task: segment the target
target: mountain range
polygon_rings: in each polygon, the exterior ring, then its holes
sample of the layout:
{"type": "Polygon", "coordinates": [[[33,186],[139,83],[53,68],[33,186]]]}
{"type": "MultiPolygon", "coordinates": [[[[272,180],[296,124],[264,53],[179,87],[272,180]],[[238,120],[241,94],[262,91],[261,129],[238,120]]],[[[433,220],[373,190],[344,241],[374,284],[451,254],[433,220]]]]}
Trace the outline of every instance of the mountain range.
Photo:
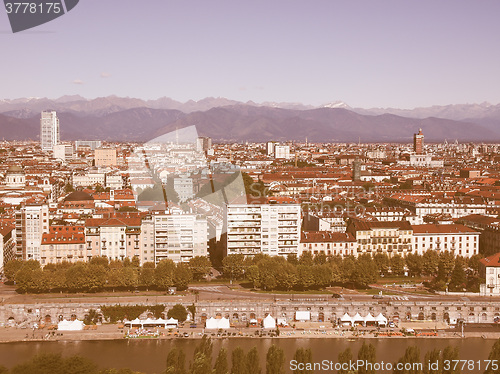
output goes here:
{"type": "Polygon", "coordinates": [[[293,140],[319,142],[409,142],[415,132],[422,128],[427,141],[438,142],[446,140],[473,141],[500,141],[500,105],[482,104],[468,104],[409,109],[379,108],[366,109],[350,107],[346,104],[338,101],[316,107],[297,103],[244,103],[223,98],[210,98],[182,103],[166,97],[155,100],[145,100],[112,96],[89,100],[79,96],[64,96],[55,100],[44,98],[24,98],[12,100],[0,100],[0,139],[11,140],[37,140],[39,136],[39,119],[41,110],[56,110],[60,119],[62,140],[95,139],[110,141],[147,141],[164,133],[195,124],[200,135],[209,136],[218,141],[242,141],[293,140]]]}

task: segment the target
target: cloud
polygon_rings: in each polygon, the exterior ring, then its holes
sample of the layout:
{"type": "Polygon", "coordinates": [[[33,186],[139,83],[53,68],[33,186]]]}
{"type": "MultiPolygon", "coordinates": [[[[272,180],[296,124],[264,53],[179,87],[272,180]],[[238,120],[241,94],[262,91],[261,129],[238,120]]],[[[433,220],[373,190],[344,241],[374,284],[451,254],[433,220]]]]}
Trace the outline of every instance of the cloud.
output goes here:
{"type": "Polygon", "coordinates": [[[83,81],[79,79],[76,79],[71,83],[79,85],[83,85],[84,83],[83,81]]]}
{"type": "Polygon", "coordinates": [[[107,72],[101,72],[100,76],[102,77],[100,78],[107,78],[111,77],[111,74],[107,72]]]}

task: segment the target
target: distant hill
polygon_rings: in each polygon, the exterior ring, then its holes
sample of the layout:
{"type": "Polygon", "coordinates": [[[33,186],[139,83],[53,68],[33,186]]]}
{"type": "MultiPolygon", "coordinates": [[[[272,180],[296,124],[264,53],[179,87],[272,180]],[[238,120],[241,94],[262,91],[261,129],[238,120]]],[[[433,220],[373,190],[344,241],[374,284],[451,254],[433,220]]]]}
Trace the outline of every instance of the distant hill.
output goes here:
{"type": "Polygon", "coordinates": [[[0,100],[0,139],[13,140],[38,139],[40,111],[45,110],[57,110],[61,123],[61,136],[62,140],[95,139],[111,141],[146,141],[175,129],[195,125],[200,135],[209,136],[218,141],[232,141],[303,140],[307,137],[310,142],[358,142],[408,142],[412,140],[412,134],[422,127],[427,141],[457,140],[462,141],[500,141],[500,107],[487,104],[465,106],[420,108],[420,111],[388,110],[409,115],[407,116],[370,110],[353,109],[341,102],[326,104],[320,108],[312,108],[299,104],[287,103],[260,105],[253,103],[244,104],[222,98],[210,98],[180,103],[168,98],[147,101],[130,98],[109,97],[89,100],[76,96],[66,96],[55,100],[34,99],[0,100]],[[433,115],[419,118],[417,113],[455,116],[461,119],[439,118],[433,115]]]}

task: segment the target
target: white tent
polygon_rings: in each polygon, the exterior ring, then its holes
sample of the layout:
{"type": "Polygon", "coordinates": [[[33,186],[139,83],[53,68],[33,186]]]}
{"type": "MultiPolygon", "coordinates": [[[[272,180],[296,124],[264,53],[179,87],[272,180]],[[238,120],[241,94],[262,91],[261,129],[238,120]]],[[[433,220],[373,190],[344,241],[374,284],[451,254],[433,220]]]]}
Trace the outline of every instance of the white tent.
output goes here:
{"type": "Polygon", "coordinates": [[[381,324],[385,324],[383,325],[387,324],[387,318],[382,315],[382,313],[379,313],[375,318],[376,322],[380,325],[381,324]]]}
{"type": "Polygon", "coordinates": [[[221,329],[228,329],[230,328],[230,324],[229,319],[222,317],[224,318],[220,318],[222,319],[217,320],[218,324],[218,328],[221,329]]]}
{"type": "Polygon", "coordinates": [[[218,323],[216,319],[212,317],[207,320],[206,321],[206,329],[217,329],[218,327],[218,323]]]}
{"type": "Polygon", "coordinates": [[[143,324],[143,320],[142,322],[141,320],[137,318],[131,321],[128,321],[124,323],[127,326],[131,326],[129,327],[136,325],[134,326],[140,325],[142,328],[143,324]]]}
{"type": "Polygon", "coordinates": [[[278,318],[277,320],[277,324],[283,326],[288,326],[288,324],[286,318],[278,318]]]}
{"type": "Polygon", "coordinates": [[[264,318],[263,323],[263,328],[268,329],[275,329],[276,327],[276,322],[274,318],[270,315],[268,315],[268,316],[264,318]]]}
{"type": "Polygon", "coordinates": [[[178,325],[178,320],[173,318],[169,318],[168,320],[164,321],[166,326],[169,327],[177,327],[178,325]]]}
{"type": "Polygon", "coordinates": [[[298,321],[308,321],[311,319],[310,316],[310,311],[296,311],[295,314],[295,319],[298,321]]]}
{"type": "Polygon", "coordinates": [[[364,322],[364,318],[358,313],[355,313],[357,314],[353,317],[352,318],[353,323],[360,322],[364,322]]]}
{"type": "Polygon", "coordinates": [[[83,330],[84,326],[84,325],[83,321],[76,320],[72,321],[68,321],[64,320],[58,323],[58,330],[61,331],[79,331],[83,330]]]}
{"type": "Polygon", "coordinates": [[[376,322],[376,318],[371,315],[371,313],[368,313],[368,315],[364,317],[364,320],[365,324],[371,322],[376,322]]]}
{"type": "Polygon", "coordinates": [[[346,313],[340,318],[341,322],[346,323],[346,322],[351,324],[352,326],[353,322],[353,318],[347,313],[346,313]]]}
{"type": "Polygon", "coordinates": [[[142,323],[144,326],[147,325],[157,325],[157,320],[154,320],[150,318],[145,319],[147,320],[142,321],[142,323]]]}

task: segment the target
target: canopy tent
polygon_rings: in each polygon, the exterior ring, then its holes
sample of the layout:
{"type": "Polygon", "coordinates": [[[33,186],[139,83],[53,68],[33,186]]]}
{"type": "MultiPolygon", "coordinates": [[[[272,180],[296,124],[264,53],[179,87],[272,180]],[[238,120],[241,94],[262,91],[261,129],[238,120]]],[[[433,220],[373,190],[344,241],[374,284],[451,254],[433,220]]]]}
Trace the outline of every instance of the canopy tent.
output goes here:
{"type": "Polygon", "coordinates": [[[212,317],[211,317],[207,320],[206,321],[206,329],[217,329],[218,327],[218,323],[216,319],[212,317]]]}
{"type": "Polygon", "coordinates": [[[296,311],[295,314],[295,320],[300,321],[308,321],[311,319],[310,316],[310,311],[296,311]]]}
{"type": "Polygon", "coordinates": [[[278,318],[277,320],[277,324],[283,326],[288,326],[288,324],[286,318],[278,318]]]}
{"type": "Polygon", "coordinates": [[[268,315],[268,316],[264,318],[263,323],[263,328],[266,329],[275,329],[276,327],[276,322],[274,318],[270,315],[268,315]]]}
{"type": "Polygon", "coordinates": [[[178,320],[171,317],[170,319],[169,317],[169,319],[165,321],[165,325],[168,327],[177,327],[178,325],[178,320]]]}
{"type": "MultiPolygon", "coordinates": [[[[147,326],[166,326],[168,321],[161,318],[157,319],[154,319],[148,318],[145,320],[140,320],[139,318],[134,319],[134,320],[125,322],[124,325],[128,327],[138,326],[142,327],[147,326]]],[[[175,328],[177,325],[176,323],[175,328]]]]}
{"type": "Polygon", "coordinates": [[[354,323],[359,322],[363,322],[365,321],[363,317],[358,313],[355,313],[357,314],[353,317],[352,318],[352,322],[354,323]]]}
{"type": "Polygon", "coordinates": [[[80,331],[84,329],[84,325],[83,321],[78,320],[70,321],[64,320],[58,323],[58,330],[61,331],[80,331]]]}
{"type": "Polygon", "coordinates": [[[216,319],[212,317],[210,319],[206,320],[206,324],[205,328],[208,329],[228,329],[230,328],[230,324],[229,319],[225,318],[216,319]]]}
{"type": "Polygon", "coordinates": [[[340,321],[344,323],[348,323],[352,325],[353,323],[353,317],[352,317],[347,313],[346,313],[341,317],[340,321]]]}
{"type": "Polygon", "coordinates": [[[135,325],[136,326],[143,326],[143,321],[141,321],[141,320],[137,318],[131,321],[127,321],[123,324],[126,326],[130,326],[131,327],[135,325]]]}
{"type": "Polygon", "coordinates": [[[372,316],[371,313],[368,313],[368,315],[364,317],[365,326],[368,323],[373,323],[377,322],[375,317],[372,316]]]}
{"type": "Polygon", "coordinates": [[[381,324],[385,324],[383,325],[387,324],[388,319],[381,314],[383,313],[379,313],[375,318],[376,322],[380,325],[381,324]]]}
{"type": "Polygon", "coordinates": [[[228,329],[230,328],[230,324],[229,319],[225,318],[222,318],[216,321],[218,321],[218,328],[221,329],[228,329]]]}

